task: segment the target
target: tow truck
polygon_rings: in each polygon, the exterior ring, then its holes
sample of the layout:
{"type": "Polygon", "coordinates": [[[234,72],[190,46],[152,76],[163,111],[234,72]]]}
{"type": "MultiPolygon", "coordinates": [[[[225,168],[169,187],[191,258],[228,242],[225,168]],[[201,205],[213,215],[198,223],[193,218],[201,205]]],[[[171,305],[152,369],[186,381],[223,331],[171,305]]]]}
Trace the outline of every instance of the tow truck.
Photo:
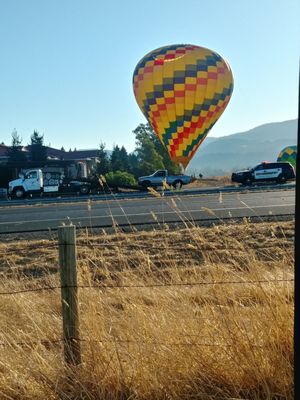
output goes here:
{"type": "Polygon", "coordinates": [[[93,191],[103,190],[99,182],[96,178],[94,179],[83,178],[73,179],[66,177],[62,174],[56,171],[43,173],[41,169],[30,169],[24,173],[20,173],[19,178],[9,182],[8,187],[8,197],[20,199],[28,196],[37,195],[41,196],[46,195],[58,195],[66,193],[74,193],[84,195],[86,195],[93,191]]]}

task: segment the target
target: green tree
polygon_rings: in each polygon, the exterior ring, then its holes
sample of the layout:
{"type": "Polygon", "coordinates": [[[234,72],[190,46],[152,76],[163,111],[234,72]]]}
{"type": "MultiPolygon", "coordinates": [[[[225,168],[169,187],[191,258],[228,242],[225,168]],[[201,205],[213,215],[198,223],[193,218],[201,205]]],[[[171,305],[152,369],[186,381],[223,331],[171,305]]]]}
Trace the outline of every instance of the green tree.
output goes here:
{"type": "Polygon", "coordinates": [[[97,166],[97,174],[102,175],[104,175],[110,171],[111,171],[111,165],[109,157],[105,148],[105,143],[103,143],[101,142],[98,152],[99,163],[97,166]]]}
{"type": "Polygon", "coordinates": [[[158,154],[161,155],[163,161],[164,167],[164,169],[166,169],[172,174],[176,174],[180,173],[181,169],[178,165],[177,165],[171,160],[166,147],[164,146],[150,125],[151,124],[140,124],[139,126],[143,128],[145,133],[146,133],[153,142],[155,146],[155,148],[158,154]]]}
{"type": "Polygon", "coordinates": [[[20,166],[25,166],[27,161],[25,153],[22,150],[22,139],[18,134],[16,130],[14,130],[11,135],[12,136],[12,140],[10,148],[8,148],[7,154],[9,158],[8,162],[20,166]]]}
{"type": "Polygon", "coordinates": [[[129,172],[135,176],[136,177],[138,177],[140,172],[140,168],[138,156],[136,152],[136,150],[128,155],[128,158],[129,172]]]}
{"type": "Polygon", "coordinates": [[[157,150],[154,139],[154,134],[151,128],[148,124],[140,124],[133,132],[136,137],[136,154],[138,159],[139,165],[139,174],[149,174],[153,173],[156,169],[164,169],[163,157],[157,150]]]}
{"type": "Polygon", "coordinates": [[[38,162],[45,162],[47,159],[47,150],[45,146],[44,145],[44,136],[39,134],[36,130],[35,130],[31,136],[30,151],[30,155],[31,161],[38,162]]]}

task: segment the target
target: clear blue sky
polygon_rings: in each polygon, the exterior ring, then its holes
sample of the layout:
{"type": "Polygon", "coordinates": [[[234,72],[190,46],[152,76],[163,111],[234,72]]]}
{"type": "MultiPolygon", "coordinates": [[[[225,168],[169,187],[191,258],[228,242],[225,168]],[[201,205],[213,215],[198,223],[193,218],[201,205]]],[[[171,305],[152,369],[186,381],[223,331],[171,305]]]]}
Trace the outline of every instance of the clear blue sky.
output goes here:
{"type": "Polygon", "coordinates": [[[0,142],[11,143],[11,132],[16,129],[23,139],[23,144],[27,144],[34,129],[44,134],[46,144],[59,148],[96,148],[102,140],[110,150],[114,144],[124,145],[131,152],[134,148],[134,136],[131,132],[137,125],[145,120],[135,101],[132,89],[132,74],[136,64],[148,52],[165,44],[188,43],[207,47],[216,51],[227,59],[233,70],[235,86],[232,98],[229,105],[209,135],[220,136],[243,131],[264,123],[296,118],[298,105],[299,43],[300,32],[299,25],[300,8],[298,0],[154,0],[148,1],[126,0],[17,0],[0,0],[0,142]]]}

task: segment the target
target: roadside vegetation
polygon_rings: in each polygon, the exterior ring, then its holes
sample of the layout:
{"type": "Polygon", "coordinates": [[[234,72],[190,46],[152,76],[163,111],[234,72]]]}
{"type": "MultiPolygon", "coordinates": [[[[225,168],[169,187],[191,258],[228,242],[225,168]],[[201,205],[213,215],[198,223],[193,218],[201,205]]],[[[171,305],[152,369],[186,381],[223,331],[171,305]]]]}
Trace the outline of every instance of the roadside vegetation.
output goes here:
{"type": "Polygon", "coordinates": [[[223,176],[203,177],[199,177],[195,179],[193,179],[191,183],[185,186],[185,188],[191,188],[210,187],[231,186],[234,184],[231,181],[231,176],[229,175],[223,175],[223,176]]]}
{"type": "Polygon", "coordinates": [[[46,287],[59,287],[57,242],[55,235],[43,240],[19,240],[8,236],[0,245],[0,399],[104,399],[254,399],[293,399],[293,251],[294,229],[293,222],[252,223],[245,219],[243,223],[202,228],[190,226],[173,231],[162,225],[158,231],[124,233],[117,231],[113,234],[92,230],[78,232],[78,263],[79,281],[80,321],[82,364],[74,368],[65,367],[63,359],[60,290],[26,291],[46,287]],[[25,292],[16,294],[8,294],[21,290],[25,292]]]}

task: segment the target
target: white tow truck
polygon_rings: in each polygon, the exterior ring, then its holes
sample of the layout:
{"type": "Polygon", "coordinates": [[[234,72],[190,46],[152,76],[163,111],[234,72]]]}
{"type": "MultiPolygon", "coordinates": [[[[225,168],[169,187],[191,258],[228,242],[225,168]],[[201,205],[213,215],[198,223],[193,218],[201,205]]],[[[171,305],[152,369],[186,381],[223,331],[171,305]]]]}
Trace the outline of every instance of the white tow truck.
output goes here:
{"type": "Polygon", "coordinates": [[[30,169],[24,173],[20,173],[19,178],[9,182],[8,187],[8,195],[12,198],[23,198],[29,195],[46,195],[66,193],[71,193],[88,194],[91,190],[92,183],[87,180],[75,179],[68,179],[62,174],[58,172],[49,172],[43,173],[41,169],[30,169]]]}

